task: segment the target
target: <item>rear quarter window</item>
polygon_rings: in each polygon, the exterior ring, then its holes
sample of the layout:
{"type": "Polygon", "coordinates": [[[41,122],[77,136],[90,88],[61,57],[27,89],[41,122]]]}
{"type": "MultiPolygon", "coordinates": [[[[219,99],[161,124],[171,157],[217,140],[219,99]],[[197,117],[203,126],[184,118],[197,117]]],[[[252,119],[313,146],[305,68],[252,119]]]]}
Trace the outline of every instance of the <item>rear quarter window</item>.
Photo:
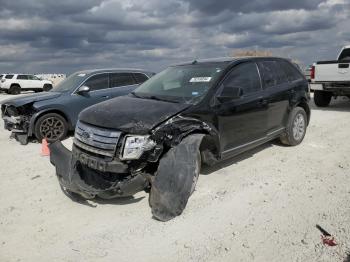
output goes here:
{"type": "Polygon", "coordinates": [[[28,80],[28,76],[26,75],[18,75],[17,78],[19,80],[28,80]]]}
{"type": "Polygon", "coordinates": [[[290,63],[286,61],[280,61],[281,67],[286,73],[289,81],[294,81],[304,79],[304,77],[302,73],[293,65],[290,63]]]}
{"type": "Polygon", "coordinates": [[[5,78],[8,79],[12,79],[14,75],[6,75],[5,78]]]}
{"type": "Polygon", "coordinates": [[[138,84],[141,84],[148,80],[148,78],[145,74],[139,73],[134,73],[134,75],[135,79],[138,84]]]}

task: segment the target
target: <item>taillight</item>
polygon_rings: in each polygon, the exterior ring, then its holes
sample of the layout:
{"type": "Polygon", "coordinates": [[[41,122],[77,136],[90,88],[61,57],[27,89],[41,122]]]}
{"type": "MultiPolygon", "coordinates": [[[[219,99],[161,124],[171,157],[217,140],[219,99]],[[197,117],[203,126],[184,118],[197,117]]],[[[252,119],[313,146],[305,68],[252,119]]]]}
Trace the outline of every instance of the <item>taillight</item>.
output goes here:
{"type": "Polygon", "coordinates": [[[6,79],[2,79],[1,81],[2,83],[6,81],[6,79]]]}
{"type": "Polygon", "coordinates": [[[315,79],[315,66],[312,66],[310,76],[311,79],[315,79]]]}

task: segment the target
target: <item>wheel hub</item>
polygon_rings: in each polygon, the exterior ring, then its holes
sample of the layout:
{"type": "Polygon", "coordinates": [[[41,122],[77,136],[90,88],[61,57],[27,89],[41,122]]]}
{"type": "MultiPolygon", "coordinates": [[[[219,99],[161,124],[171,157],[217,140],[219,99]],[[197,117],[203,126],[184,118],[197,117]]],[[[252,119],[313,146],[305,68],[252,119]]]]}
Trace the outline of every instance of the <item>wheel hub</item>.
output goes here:
{"type": "Polygon", "coordinates": [[[300,114],[297,114],[294,120],[293,125],[293,136],[295,140],[300,141],[303,137],[305,133],[305,128],[306,124],[305,123],[305,119],[303,115],[299,113],[300,114]]]}

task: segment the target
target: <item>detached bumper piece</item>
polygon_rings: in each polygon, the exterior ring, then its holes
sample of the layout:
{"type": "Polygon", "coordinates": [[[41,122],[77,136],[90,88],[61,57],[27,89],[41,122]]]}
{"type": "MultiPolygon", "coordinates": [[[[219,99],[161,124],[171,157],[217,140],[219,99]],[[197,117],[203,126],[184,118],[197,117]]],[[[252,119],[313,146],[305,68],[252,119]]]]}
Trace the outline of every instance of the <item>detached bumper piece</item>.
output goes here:
{"type": "Polygon", "coordinates": [[[50,161],[56,168],[56,172],[60,185],[67,191],[78,194],[87,199],[93,198],[97,196],[101,198],[108,199],[127,196],[131,196],[143,190],[149,186],[149,181],[146,175],[142,173],[135,175],[128,174],[128,167],[126,164],[119,162],[109,162],[86,155],[74,146],[73,153],[71,151],[64,147],[62,143],[58,141],[50,145],[49,146],[51,152],[50,161]]]}
{"type": "Polygon", "coordinates": [[[27,145],[28,143],[28,131],[23,128],[24,126],[28,126],[22,122],[24,122],[24,120],[19,116],[15,117],[13,116],[11,117],[7,116],[3,116],[4,124],[4,128],[7,130],[11,131],[11,137],[15,138],[21,145],[27,145]]]}

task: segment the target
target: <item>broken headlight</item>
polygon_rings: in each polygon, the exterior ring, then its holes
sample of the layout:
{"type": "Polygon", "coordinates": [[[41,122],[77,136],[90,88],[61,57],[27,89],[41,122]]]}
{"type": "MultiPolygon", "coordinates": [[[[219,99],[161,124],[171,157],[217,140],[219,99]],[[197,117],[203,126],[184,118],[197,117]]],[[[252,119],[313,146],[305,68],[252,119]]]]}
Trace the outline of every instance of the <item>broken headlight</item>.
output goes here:
{"type": "Polygon", "coordinates": [[[5,111],[7,114],[7,115],[12,117],[13,116],[15,117],[19,115],[18,109],[15,107],[11,105],[9,106],[7,106],[5,110],[5,111]]]}
{"type": "Polygon", "coordinates": [[[143,153],[144,152],[150,150],[155,147],[156,143],[147,136],[127,136],[125,139],[123,150],[121,155],[121,159],[124,160],[132,160],[139,159],[143,153]]]}

